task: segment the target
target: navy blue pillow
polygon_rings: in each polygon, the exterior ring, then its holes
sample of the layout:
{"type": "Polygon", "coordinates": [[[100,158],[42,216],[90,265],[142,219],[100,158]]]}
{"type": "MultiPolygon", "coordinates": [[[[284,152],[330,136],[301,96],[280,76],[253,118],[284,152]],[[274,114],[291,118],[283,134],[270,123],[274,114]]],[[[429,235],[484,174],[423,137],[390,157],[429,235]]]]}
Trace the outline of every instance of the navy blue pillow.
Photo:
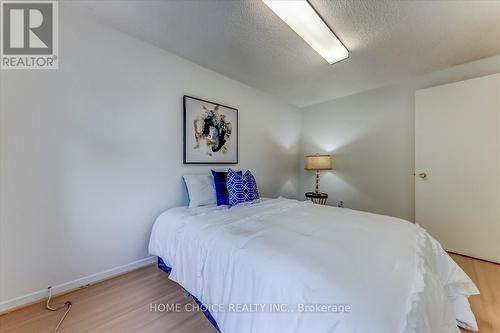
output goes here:
{"type": "Polygon", "coordinates": [[[259,195],[256,182],[254,177],[248,169],[243,175],[237,173],[230,169],[229,169],[227,177],[227,187],[229,195],[229,204],[231,207],[240,204],[248,202],[253,202],[259,200],[259,195]]]}
{"type": "MultiPolygon", "coordinates": [[[[227,172],[224,171],[220,172],[212,170],[211,171],[213,176],[216,193],[217,204],[218,206],[223,205],[229,205],[229,196],[226,183],[227,179],[227,172]]],[[[242,171],[240,171],[235,172],[242,176],[242,171]]]]}

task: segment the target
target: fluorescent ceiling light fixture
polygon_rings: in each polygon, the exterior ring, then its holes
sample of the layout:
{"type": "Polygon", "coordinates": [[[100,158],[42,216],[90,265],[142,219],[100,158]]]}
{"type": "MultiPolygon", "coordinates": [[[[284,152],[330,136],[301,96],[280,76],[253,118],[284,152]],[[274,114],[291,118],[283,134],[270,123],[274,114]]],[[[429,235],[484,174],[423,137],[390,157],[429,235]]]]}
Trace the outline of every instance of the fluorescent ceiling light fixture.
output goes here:
{"type": "Polygon", "coordinates": [[[309,3],[307,0],[261,0],[301,37],[318,53],[329,63],[332,64],[349,57],[349,52],[341,42],[309,3]]]}

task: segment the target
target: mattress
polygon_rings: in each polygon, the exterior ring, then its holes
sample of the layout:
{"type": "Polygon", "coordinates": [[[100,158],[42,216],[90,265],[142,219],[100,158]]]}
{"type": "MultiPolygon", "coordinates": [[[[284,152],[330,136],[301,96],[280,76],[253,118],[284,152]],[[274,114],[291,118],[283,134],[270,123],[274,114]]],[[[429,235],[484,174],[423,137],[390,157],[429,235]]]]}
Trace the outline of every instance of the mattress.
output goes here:
{"type": "Polygon", "coordinates": [[[479,293],[472,281],[453,261],[433,238],[418,225],[392,217],[286,199],[267,199],[259,203],[228,208],[224,206],[209,206],[190,209],[179,207],[170,209],[159,216],[153,227],[149,247],[149,253],[162,258],[171,269],[169,278],[178,283],[207,307],[222,332],[458,332],[457,324],[470,329],[478,329],[466,297],[479,293]]]}

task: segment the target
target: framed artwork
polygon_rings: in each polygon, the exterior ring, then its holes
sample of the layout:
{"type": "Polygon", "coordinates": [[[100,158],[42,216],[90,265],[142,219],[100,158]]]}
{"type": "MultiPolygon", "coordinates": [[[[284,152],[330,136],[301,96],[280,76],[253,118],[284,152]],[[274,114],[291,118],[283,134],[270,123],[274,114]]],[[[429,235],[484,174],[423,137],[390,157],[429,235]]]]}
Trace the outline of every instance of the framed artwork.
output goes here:
{"type": "Polygon", "coordinates": [[[184,120],[184,164],[238,164],[238,110],[234,108],[220,104],[185,95],[183,98],[184,120]]]}

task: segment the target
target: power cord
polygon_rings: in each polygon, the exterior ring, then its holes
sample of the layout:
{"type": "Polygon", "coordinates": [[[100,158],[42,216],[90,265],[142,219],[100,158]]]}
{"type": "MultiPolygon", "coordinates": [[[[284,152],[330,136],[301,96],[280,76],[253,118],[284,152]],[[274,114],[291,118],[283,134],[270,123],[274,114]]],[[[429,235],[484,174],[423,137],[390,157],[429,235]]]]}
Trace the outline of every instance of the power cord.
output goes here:
{"type": "Polygon", "coordinates": [[[66,307],[67,307],[67,310],[66,310],[53,331],[53,333],[56,333],[72,307],[72,303],[70,301],[66,301],[62,306],[56,307],[55,308],[50,306],[50,301],[52,296],[51,291],[52,287],[50,285],[48,288],[48,297],[46,303],[46,309],[52,311],[57,311],[66,307]]]}

